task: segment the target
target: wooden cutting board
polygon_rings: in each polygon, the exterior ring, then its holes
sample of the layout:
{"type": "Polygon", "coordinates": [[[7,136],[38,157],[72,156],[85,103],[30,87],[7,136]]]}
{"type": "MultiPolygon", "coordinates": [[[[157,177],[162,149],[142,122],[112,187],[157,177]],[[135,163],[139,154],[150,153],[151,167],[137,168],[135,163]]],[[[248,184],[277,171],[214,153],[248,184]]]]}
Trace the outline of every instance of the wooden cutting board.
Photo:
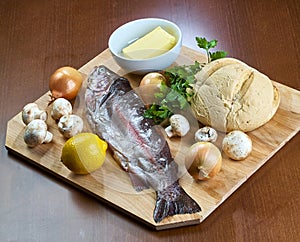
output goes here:
{"type": "MultiPolygon", "coordinates": [[[[21,111],[7,123],[6,147],[9,151],[36,165],[66,182],[97,198],[111,206],[157,230],[184,226],[201,223],[206,218],[219,206],[253,174],[264,164],[283,146],[300,131],[300,92],[279,83],[273,82],[280,91],[281,101],[279,108],[272,120],[262,127],[252,132],[248,133],[253,142],[253,150],[250,156],[245,160],[238,162],[223,157],[222,169],[218,175],[209,181],[195,182],[188,174],[183,172],[180,182],[187,193],[196,200],[203,210],[197,214],[177,215],[165,219],[159,223],[155,223],[153,219],[153,211],[155,203],[155,193],[151,189],[138,193],[133,189],[128,176],[115,162],[108,151],[104,165],[94,173],[87,175],[75,175],[66,168],[60,161],[61,150],[65,141],[66,141],[58,131],[56,123],[49,117],[47,122],[50,131],[55,135],[52,143],[44,144],[34,148],[28,148],[23,141],[23,136],[25,128],[21,118],[21,111]]],[[[113,71],[128,78],[134,88],[139,82],[142,76],[128,74],[115,63],[109,51],[106,50],[79,69],[86,76],[96,65],[105,65],[113,71]]],[[[174,64],[178,65],[194,63],[195,60],[204,61],[205,57],[200,53],[186,47],[183,47],[180,55],[174,64]]],[[[184,150],[192,144],[193,140],[183,142],[179,139],[172,139],[169,143],[173,155],[178,163],[182,163],[184,156],[184,150]]],[[[80,93],[74,102],[74,113],[84,116],[84,91],[86,83],[85,82],[80,93]]],[[[50,99],[48,92],[35,101],[41,109],[46,109],[50,117],[51,106],[47,106],[50,99]]],[[[90,131],[86,124],[83,131],[90,131]]]]}

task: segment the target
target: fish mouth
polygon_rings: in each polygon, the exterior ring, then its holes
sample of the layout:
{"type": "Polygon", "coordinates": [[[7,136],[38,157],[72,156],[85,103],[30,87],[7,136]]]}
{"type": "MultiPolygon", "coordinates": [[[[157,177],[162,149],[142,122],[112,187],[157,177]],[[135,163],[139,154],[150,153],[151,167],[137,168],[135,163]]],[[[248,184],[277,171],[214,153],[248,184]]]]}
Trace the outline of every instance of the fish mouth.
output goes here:
{"type": "Polygon", "coordinates": [[[119,78],[119,76],[115,73],[109,69],[105,66],[103,65],[99,65],[101,66],[96,66],[90,74],[88,80],[87,79],[88,84],[88,88],[92,90],[94,92],[100,95],[107,93],[110,87],[115,80],[119,78]]]}

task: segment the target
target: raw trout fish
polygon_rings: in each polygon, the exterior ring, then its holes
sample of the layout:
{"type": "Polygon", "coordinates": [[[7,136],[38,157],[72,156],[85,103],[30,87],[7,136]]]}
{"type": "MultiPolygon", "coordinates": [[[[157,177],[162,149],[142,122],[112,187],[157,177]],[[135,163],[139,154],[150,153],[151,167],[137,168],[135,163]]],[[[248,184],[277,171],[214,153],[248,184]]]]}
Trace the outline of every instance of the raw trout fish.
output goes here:
{"type": "Polygon", "coordinates": [[[179,184],[178,179],[178,167],[171,154],[168,144],[163,135],[156,126],[154,126],[152,120],[144,117],[145,106],[142,100],[136,92],[132,89],[128,80],[114,73],[104,66],[97,66],[91,73],[88,78],[88,82],[85,97],[85,101],[88,121],[94,133],[107,142],[113,153],[114,158],[129,175],[132,183],[136,191],[141,191],[148,188],[154,189],[156,193],[156,204],[153,214],[153,218],[156,223],[162,221],[165,217],[180,214],[195,213],[201,211],[200,207],[183,189],[179,184]]]}

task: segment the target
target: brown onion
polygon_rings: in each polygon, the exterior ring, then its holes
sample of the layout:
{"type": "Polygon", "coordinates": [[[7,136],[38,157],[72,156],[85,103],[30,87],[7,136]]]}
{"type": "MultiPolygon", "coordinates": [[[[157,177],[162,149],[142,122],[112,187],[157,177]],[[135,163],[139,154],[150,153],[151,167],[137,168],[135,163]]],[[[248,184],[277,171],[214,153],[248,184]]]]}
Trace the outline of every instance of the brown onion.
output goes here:
{"type": "Polygon", "coordinates": [[[151,84],[156,84],[158,85],[162,83],[162,82],[166,82],[166,81],[165,77],[161,74],[157,72],[153,72],[146,74],[142,79],[140,83],[140,86],[143,86],[151,84]]]}
{"type": "Polygon", "coordinates": [[[161,74],[157,72],[151,72],[147,74],[146,74],[142,79],[139,86],[140,87],[139,92],[139,94],[143,100],[146,105],[147,106],[148,106],[154,102],[155,97],[155,93],[159,92],[161,83],[166,81],[165,77],[161,74]]]}
{"type": "Polygon", "coordinates": [[[49,88],[51,92],[51,97],[54,99],[60,98],[64,98],[68,100],[70,100],[74,99],[77,95],[81,87],[83,80],[83,78],[79,71],[71,67],[66,66],[58,69],[51,75],[49,82],[49,88]]]}
{"type": "Polygon", "coordinates": [[[213,144],[209,142],[197,142],[189,148],[188,155],[186,156],[185,163],[187,169],[191,176],[196,180],[207,180],[213,177],[220,171],[222,163],[222,156],[220,150],[213,144]]]}

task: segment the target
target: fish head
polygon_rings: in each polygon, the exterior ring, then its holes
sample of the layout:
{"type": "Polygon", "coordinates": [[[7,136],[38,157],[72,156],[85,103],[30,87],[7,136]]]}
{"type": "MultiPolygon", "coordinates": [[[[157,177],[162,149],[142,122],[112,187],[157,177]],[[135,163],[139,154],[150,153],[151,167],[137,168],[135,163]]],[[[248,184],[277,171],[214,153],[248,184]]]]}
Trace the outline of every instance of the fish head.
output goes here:
{"type": "Polygon", "coordinates": [[[98,95],[102,95],[107,93],[110,87],[114,80],[115,80],[120,77],[117,74],[110,70],[106,67],[102,65],[94,67],[94,68],[90,74],[87,83],[88,81],[88,86],[87,88],[94,92],[98,97],[98,95]]]}
{"type": "Polygon", "coordinates": [[[96,102],[101,103],[104,101],[108,93],[110,88],[113,83],[119,76],[115,73],[103,65],[99,65],[101,66],[96,66],[89,75],[87,81],[87,86],[85,96],[86,104],[88,104],[88,107],[87,107],[89,111],[95,112],[96,106],[96,102]]]}

